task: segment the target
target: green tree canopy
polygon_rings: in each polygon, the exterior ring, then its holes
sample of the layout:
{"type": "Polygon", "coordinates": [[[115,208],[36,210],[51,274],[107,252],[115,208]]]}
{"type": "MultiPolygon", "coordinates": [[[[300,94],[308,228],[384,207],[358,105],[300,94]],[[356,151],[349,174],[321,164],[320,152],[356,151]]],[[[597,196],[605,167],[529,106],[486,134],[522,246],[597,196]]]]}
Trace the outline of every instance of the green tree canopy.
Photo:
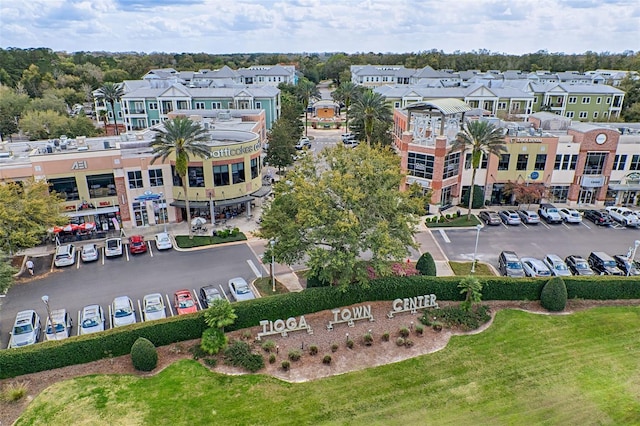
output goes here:
{"type": "Polygon", "coordinates": [[[121,84],[114,83],[110,82],[105,82],[97,91],[96,97],[103,99],[106,104],[110,106],[113,115],[113,119],[115,130],[116,135],[120,134],[117,125],[115,105],[124,95],[124,90],[121,84]]]}
{"type": "Polygon", "coordinates": [[[267,136],[268,141],[268,145],[265,162],[281,170],[293,164],[293,157],[296,152],[295,145],[299,136],[296,126],[287,120],[279,119],[273,125],[267,136]]]}
{"type": "Polygon", "coordinates": [[[208,326],[213,328],[222,329],[226,326],[233,324],[237,316],[233,307],[227,300],[220,299],[211,302],[205,312],[205,322],[208,326]]]}
{"type": "Polygon", "coordinates": [[[356,101],[353,105],[353,110],[354,121],[360,121],[362,124],[362,129],[364,133],[366,141],[368,145],[375,143],[379,145],[384,145],[384,141],[379,138],[374,138],[374,135],[379,134],[375,131],[387,133],[393,122],[393,114],[391,109],[381,94],[368,90],[358,97],[356,101]]]}
{"type": "Polygon", "coordinates": [[[13,275],[19,271],[11,265],[11,259],[6,256],[4,252],[0,251],[0,294],[5,294],[9,288],[10,288],[14,281],[13,275]]]}
{"type": "MultiPolygon", "coordinates": [[[[305,158],[287,177],[286,181],[279,181],[275,187],[275,197],[262,216],[261,236],[269,240],[278,239],[273,251],[278,263],[293,264],[304,259],[311,270],[311,274],[323,281],[342,286],[355,282],[365,282],[367,274],[361,260],[366,257],[379,276],[389,273],[387,261],[403,259],[407,255],[409,246],[415,246],[413,239],[414,229],[417,219],[415,215],[424,212],[421,200],[399,190],[402,177],[400,172],[399,157],[390,150],[362,146],[354,149],[348,149],[341,146],[323,150],[316,162],[310,157],[305,158]]],[[[269,246],[267,256],[272,256],[269,246]]]]}

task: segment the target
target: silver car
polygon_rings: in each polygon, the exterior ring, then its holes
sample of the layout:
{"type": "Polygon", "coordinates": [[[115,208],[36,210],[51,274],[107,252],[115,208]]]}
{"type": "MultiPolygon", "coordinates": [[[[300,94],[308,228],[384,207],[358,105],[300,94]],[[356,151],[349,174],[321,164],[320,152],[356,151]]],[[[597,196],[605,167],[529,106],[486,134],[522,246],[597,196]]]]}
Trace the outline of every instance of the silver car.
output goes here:
{"type": "Polygon", "coordinates": [[[558,276],[570,276],[572,275],[569,269],[563,260],[558,256],[554,254],[547,254],[543,260],[545,264],[550,270],[553,275],[558,276]]]}
{"type": "Polygon", "coordinates": [[[81,312],[79,328],[79,334],[82,335],[89,334],[97,332],[104,331],[105,327],[105,319],[102,307],[99,305],[88,305],[83,308],[81,312]]]}
{"type": "Polygon", "coordinates": [[[34,310],[26,310],[17,313],[14,325],[10,334],[10,338],[8,348],[12,348],[32,345],[40,340],[41,324],[39,316],[34,310]]]}
{"type": "Polygon", "coordinates": [[[549,277],[552,275],[550,269],[546,266],[544,262],[538,259],[534,258],[521,258],[525,272],[526,275],[530,277],[549,277]]]}
{"type": "Polygon", "coordinates": [[[254,299],[255,297],[249,286],[245,280],[241,277],[237,277],[229,280],[229,287],[236,301],[240,301],[254,299]]]}
{"type": "Polygon", "coordinates": [[[123,256],[123,251],[122,242],[121,238],[110,238],[105,241],[105,257],[123,256]]]}
{"type": "Polygon", "coordinates": [[[540,218],[538,214],[534,211],[526,210],[520,210],[517,212],[521,219],[523,223],[528,224],[536,224],[540,223],[540,218]]]}
{"type": "Polygon", "coordinates": [[[503,210],[499,212],[499,215],[504,224],[516,226],[521,224],[521,220],[519,216],[515,211],[511,210],[503,210]]]}
{"type": "Polygon", "coordinates": [[[119,327],[136,323],[135,313],[133,308],[133,304],[130,298],[126,296],[119,296],[114,299],[111,306],[111,311],[113,327],[119,327]]]}
{"type": "Polygon", "coordinates": [[[86,244],[82,246],[81,254],[81,258],[83,262],[88,262],[97,261],[99,256],[96,244],[86,244]]]}
{"type": "Polygon", "coordinates": [[[162,295],[158,293],[153,294],[145,295],[143,299],[143,317],[144,321],[156,320],[166,318],[166,314],[165,307],[163,300],[162,295]]]}

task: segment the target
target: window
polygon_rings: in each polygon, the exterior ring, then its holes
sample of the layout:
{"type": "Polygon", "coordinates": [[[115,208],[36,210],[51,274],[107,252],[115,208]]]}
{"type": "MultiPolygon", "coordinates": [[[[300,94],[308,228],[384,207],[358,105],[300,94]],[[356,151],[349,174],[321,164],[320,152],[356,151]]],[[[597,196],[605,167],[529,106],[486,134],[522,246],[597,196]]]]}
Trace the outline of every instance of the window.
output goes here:
{"type": "Polygon", "coordinates": [[[188,167],[188,181],[190,187],[203,187],[205,186],[203,170],[203,167],[196,166],[192,167],[188,167]]]}
{"type": "Polygon", "coordinates": [[[569,186],[551,186],[550,190],[551,200],[551,201],[556,202],[562,203],[567,201],[568,196],[569,186]]]}
{"type": "Polygon", "coordinates": [[[258,109],[262,109],[261,102],[255,102],[255,108],[258,109]]]}
{"type": "Polygon", "coordinates": [[[509,170],[510,154],[501,154],[500,157],[498,164],[498,170],[509,170]]]}
{"type": "Polygon", "coordinates": [[[220,102],[212,102],[211,106],[213,110],[214,109],[221,109],[222,107],[220,102]]]}
{"type": "Polygon", "coordinates": [[[527,170],[528,156],[528,154],[518,154],[516,166],[516,170],[520,171],[524,171],[527,170]]]}
{"type": "Polygon", "coordinates": [[[596,104],[601,104],[602,99],[601,97],[597,97],[596,100],[596,104]]]}
{"type": "Polygon", "coordinates": [[[611,102],[611,98],[609,97],[607,98],[606,99],[606,104],[610,104],[611,102]]]}
{"type": "Polygon", "coordinates": [[[241,183],[245,181],[245,175],[244,162],[241,162],[237,163],[233,163],[231,168],[232,174],[232,183],[234,184],[241,183]]]}
{"type": "Polygon", "coordinates": [[[538,97],[536,97],[538,96],[534,97],[534,104],[537,104],[538,102],[538,97]]]}
{"type": "Polygon", "coordinates": [[[71,201],[80,199],[76,181],[76,177],[66,177],[64,178],[53,178],[48,180],[50,186],[52,190],[62,197],[66,201],[71,201]]]}
{"type": "Polygon", "coordinates": [[[86,178],[87,185],[89,189],[89,194],[91,198],[98,198],[103,197],[112,196],[116,195],[115,182],[113,174],[101,174],[99,175],[87,175],[86,178]]]}
{"type": "Polygon", "coordinates": [[[603,171],[606,161],[607,153],[603,152],[588,152],[587,155],[584,170],[584,175],[602,175],[603,171]]]}
{"type": "Polygon", "coordinates": [[[158,110],[158,103],[156,102],[150,102],[149,105],[148,109],[151,110],[158,110]]]}
{"type": "Polygon", "coordinates": [[[575,170],[577,163],[578,155],[564,154],[558,154],[555,159],[554,170],[575,170]]]}
{"type": "Polygon", "coordinates": [[[254,179],[258,177],[259,171],[259,167],[258,158],[253,158],[250,163],[251,167],[251,179],[254,179]]]}
{"type": "Polygon", "coordinates": [[[583,97],[582,100],[582,104],[590,104],[590,102],[591,98],[589,97],[583,97]]]}
{"type": "Polygon", "coordinates": [[[416,177],[428,179],[433,179],[434,155],[429,155],[411,152],[408,152],[408,174],[416,177]]]}
{"type": "Polygon", "coordinates": [[[400,102],[394,102],[394,107],[395,109],[399,109],[401,104],[400,102]]]}
{"type": "Polygon", "coordinates": [[[172,178],[173,186],[178,186],[182,187],[182,179],[176,172],[175,166],[171,165],[172,171],[172,178]]]}
{"type": "Polygon", "coordinates": [[[574,112],[572,111],[567,111],[566,113],[566,117],[569,118],[573,118],[574,116],[574,112]]]}
{"type": "Polygon", "coordinates": [[[568,103],[571,104],[576,104],[577,102],[577,97],[573,96],[572,96],[568,98],[568,103]]]}
{"type": "Polygon", "coordinates": [[[570,156],[569,165],[569,170],[576,170],[577,165],[578,155],[572,155],[570,156]]]}
{"type": "Polygon", "coordinates": [[[498,102],[497,109],[501,110],[505,110],[507,106],[507,103],[505,102],[498,102]]]}
{"type": "Polygon", "coordinates": [[[165,113],[165,114],[170,112],[173,111],[173,105],[172,101],[162,101],[162,112],[165,113]]]}
{"type": "Polygon", "coordinates": [[[626,165],[627,155],[616,154],[614,158],[613,170],[624,170],[626,165]]]}
{"type": "Polygon", "coordinates": [[[163,186],[163,178],[162,169],[151,169],[150,168],[149,173],[150,186],[155,187],[159,186],[163,186]]]}
{"type": "MultiPolygon", "coordinates": [[[[479,169],[486,169],[487,167],[488,162],[486,154],[482,153],[482,157],[479,165],[479,169]]],[[[471,169],[472,167],[471,157],[471,153],[466,153],[465,158],[465,169],[471,169]]]]}
{"type": "Polygon", "coordinates": [[[451,153],[446,156],[445,159],[443,175],[443,179],[445,179],[458,175],[459,171],[460,164],[460,152],[454,152],[456,153],[451,153]]]}
{"type": "Polygon", "coordinates": [[[228,165],[220,165],[216,166],[213,166],[214,186],[225,186],[230,184],[229,173],[229,169],[228,165]]]}
{"type": "Polygon", "coordinates": [[[580,119],[586,119],[588,116],[588,112],[584,111],[580,111],[579,116],[580,119]]]}
{"type": "Polygon", "coordinates": [[[537,154],[534,166],[534,170],[544,170],[546,162],[547,156],[546,154],[537,154]]]}
{"type": "Polygon", "coordinates": [[[130,189],[141,188],[143,187],[142,175],[142,171],[129,171],[128,174],[129,187],[130,189]]]}
{"type": "Polygon", "coordinates": [[[189,109],[189,105],[188,101],[183,100],[179,100],[178,102],[177,100],[177,109],[183,110],[184,109],[189,109]]]}
{"type": "Polygon", "coordinates": [[[636,155],[638,154],[634,155],[633,154],[630,165],[630,170],[635,171],[636,171],[640,170],[640,155],[636,155]]]}
{"type": "Polygon", "coordinates": [[[160,124],[160,120],[158,119],[151,119],[150,122],[151,126],[153,126],[159,124],[160,124]]]}
{"type": "Polygon", "coordinates": [[[598,111],[594,111],[593,116],[594,119],[598,117],[598,111]]]}
{"type": "Polygon", "coordinates": [[[204,110],[205,108],[205,103],[203,102],[195,102],[195,109],[198,110],[204,110]]]}

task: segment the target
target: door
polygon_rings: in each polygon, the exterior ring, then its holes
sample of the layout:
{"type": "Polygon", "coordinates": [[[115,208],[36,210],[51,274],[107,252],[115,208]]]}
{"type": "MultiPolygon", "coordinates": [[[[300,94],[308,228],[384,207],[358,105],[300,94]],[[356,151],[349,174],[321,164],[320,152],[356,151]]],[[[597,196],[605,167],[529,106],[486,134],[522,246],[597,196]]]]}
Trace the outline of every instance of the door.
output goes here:
{"type": "Polygon", "coordinates": [[[582,188],[579,194],[579,201],[578,199],[579,204],[592,204],[594,199],[594,190],[592,189],[586,189],[582,188]]]}

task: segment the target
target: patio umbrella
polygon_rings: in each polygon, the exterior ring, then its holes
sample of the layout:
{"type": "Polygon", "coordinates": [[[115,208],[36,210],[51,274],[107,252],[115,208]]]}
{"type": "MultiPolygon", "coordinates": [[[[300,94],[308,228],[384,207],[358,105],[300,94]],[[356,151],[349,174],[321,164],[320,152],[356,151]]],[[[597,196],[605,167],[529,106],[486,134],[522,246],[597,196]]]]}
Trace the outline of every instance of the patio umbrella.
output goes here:
{"type": "Polygon", "coordinates": [[[63,231],[63,227],[58,226],[54,226],[53,228],[48,231],[51,232],[55,234],[57,234],[63,231]]]}
{"type": "Polygon", "coordinates": [[[206,219],[205,219],[201,217],[197,217],[192,219],[191,224],[194,226],[201,226],[207,223],[206,219]]]}
{"type": "Polygon", "coordinates": [[[71,223],[66,225],[62,228],[62,231],[67,232],[76,232],[74,231],[78,230],[78,225],[76,224],[71,223]]]}
{"type": "Polygon", "coordinates": [[[88,222],[78,225],[78,229],[81,231],[90,231],[94,229],[95,229],[95,223],[93,222],[88,222]]]}

